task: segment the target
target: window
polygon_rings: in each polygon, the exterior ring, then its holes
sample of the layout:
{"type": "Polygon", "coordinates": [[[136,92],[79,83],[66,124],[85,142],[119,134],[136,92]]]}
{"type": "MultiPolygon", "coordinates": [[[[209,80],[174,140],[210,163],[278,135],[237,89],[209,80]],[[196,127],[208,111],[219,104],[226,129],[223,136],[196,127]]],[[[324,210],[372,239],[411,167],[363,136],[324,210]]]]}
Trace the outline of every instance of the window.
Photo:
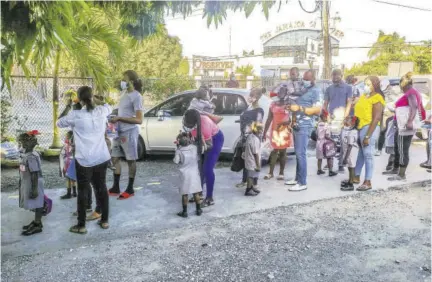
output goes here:
{"type": "Polygon", "coordinates": [[[156,117],[158,111],[163,110],[170,114],[172,115],[170,116],[183,116],[185,112],[188,108],[191,101],[193,97],[193,95],[189,95],[185,94],[187,95],[182,95],[178,97],[173,98],[166,101],[157,107],[145,114],[146,117],[156,117]]]}
{"type": "Polygon", "coordinates": [[[247,109],[247,104],[244,98],[240,95],[234,94],[219,93],[215,93],[213,94],[217,97],[213,101],[216,107],[214,113],[217,115],[239,115],[244,111],[247,109]]]}

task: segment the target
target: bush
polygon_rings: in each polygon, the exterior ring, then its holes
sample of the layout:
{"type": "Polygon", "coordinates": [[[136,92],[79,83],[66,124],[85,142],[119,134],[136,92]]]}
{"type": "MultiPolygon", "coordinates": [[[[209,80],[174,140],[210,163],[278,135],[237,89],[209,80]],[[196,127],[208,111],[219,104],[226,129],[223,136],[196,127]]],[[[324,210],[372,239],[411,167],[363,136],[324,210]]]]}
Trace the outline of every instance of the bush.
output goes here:
{"type": "Polygon", "coordinates": [[[1,137],[2,141],[7,139],[6,133],[7,134],[8,132],[10,123],[12,122],[11,107],[12,105],[9,98],[3,97],[1,99],[1,109],[0,107],[1,113],[0,117],[1,121],[1,125],[0,129],[1,137]]]}
{"type": "Polygon", "coordinates": [[[176,93],[190,89],[195,89],[195,81],[191,77],[187,76],[169,76],[164,78],[151,80],[147,79],[147,85],[145,86],[146,90],[154,101],[160,101],[176,93]]]}

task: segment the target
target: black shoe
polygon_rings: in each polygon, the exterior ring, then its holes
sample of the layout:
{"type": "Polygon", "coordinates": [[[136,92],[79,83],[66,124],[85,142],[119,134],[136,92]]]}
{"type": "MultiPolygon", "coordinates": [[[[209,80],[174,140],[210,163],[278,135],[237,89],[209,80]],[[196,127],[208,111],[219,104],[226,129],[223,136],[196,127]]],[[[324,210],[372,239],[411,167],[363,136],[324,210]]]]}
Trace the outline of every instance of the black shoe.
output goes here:
{"type": "Polygon", "coordinates": [[[42,224],[40,223],[32,222],[33,224],[28,229],[24,230],[21,234],[24,236],[29,236],[34,234],[41,233],[42,231],[42,224]]]}
{"type": "Polygon", "coordinates": [[[343,166],[339,166],[338,172],[340,173],[344,173],[345,171],[345,170],[343,166]]]}
{"type": "Polygon", "coordinates": [[[66,199],[71,199],[72,198],[72,194],[70,193],[68,193],[64,195],[59,198],[63,200],[66,199]]]}
{"type": "Polygon", "coordinates": [[[196,215],[199,216],[203,215],[202,214],[202,209],[197,209],[196,211],[196,215]]]}
{"type": "Polygon", "coordinates": [[[245,192],[245,196],[257,196],[258,194],[251,189],[253,188],[247,188],[245,192]]]}
{"type": "Polygon", "coordinates": [[[431,169],[431,165],[428,164],[428,162],[423,162],[425,163],[420,164],[420,167],[427,169],[431,169]]]}
{"type": "MultiPolygon", "coordinates": [[[[34,226],[35,224],[36,226],[36,222],[34,221],[31,222],[31,223],[22,227],[23,230],[27,230],[34,226]]],[[[43,226],[41,222],[40,224],[43,229],[43,226]]]]}
{"type": "Polygon", "coordinates": [[[333,171],[329,171],[329,177],[332,177],[338,175],[338,173],[333,171]]]}
{"type": "Polygon", "coordinates": [[[385,175],[395,175],[399,173],[399,169],[392,168],[394,169],[387,171],[386,171],[381,174],[385,175]]]}
{"type": "Polygon", "coordinates": [[[255,193],[259,194],[260,192],[261,191],[255,188],[251,188],[255,193]]]}
{"type": "Polygon", "coordinates": [[[322,175],[326,173],[322,170],[318,170],[317,173],[317,175],[322,175]]]}
{"type": "Polygon", "coordinates": [[[181,217],[186,218],[188,217],[188,213],[186,212],[180,212],[176,214],[181,217]]]}
{"type": "Polygon", "coordinates": [[[346,186],[345,186],[342,187],[342,185],[340,190],[343,191],[354,191],[354,185],[351,183],[347,183],[346,186]]]}
{"type": "Polygon", "coordinates": [[[386,167],[386,171],[390,171],[393,170],[393,165],[387,165],[386,167]]]}
{"type": "Polygon", "coordinates": [[[349,180],[345,180],[341,181],[341,187],[345,187],[349,184],[349,180]]]}

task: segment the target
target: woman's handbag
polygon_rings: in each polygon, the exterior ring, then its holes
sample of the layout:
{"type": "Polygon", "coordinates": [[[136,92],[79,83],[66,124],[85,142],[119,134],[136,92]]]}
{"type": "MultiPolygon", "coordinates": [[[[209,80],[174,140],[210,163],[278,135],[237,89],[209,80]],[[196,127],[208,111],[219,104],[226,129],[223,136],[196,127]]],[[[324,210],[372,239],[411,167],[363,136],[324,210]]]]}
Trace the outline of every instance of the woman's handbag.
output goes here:
{"type": "MultiPolygon", "coordinates": [[[[402,106],[404,107],[399,107],[395,109],[396,116],[398,129],[401,131],[403,131],[407,130],[406,127],[409,118],[410,112],[410,107],[408,106],[402,106]]],[[[420,112],[417,112],[414,118],[413,123],[413,129],[411,130],[416,130],[420,128],[422,125],[420,117],[420,112]]]]}

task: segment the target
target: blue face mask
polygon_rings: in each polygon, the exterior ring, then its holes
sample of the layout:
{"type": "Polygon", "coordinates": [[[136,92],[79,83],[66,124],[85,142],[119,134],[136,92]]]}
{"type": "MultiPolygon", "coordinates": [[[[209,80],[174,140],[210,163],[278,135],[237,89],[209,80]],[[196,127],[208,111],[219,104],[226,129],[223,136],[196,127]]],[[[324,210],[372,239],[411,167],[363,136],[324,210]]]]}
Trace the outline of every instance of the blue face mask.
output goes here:
{"type": "Polygon", "coordinates": [[[303,86],[306,88],[308,88],[312,86],[311,81],[303,81],[303,86]]]}

